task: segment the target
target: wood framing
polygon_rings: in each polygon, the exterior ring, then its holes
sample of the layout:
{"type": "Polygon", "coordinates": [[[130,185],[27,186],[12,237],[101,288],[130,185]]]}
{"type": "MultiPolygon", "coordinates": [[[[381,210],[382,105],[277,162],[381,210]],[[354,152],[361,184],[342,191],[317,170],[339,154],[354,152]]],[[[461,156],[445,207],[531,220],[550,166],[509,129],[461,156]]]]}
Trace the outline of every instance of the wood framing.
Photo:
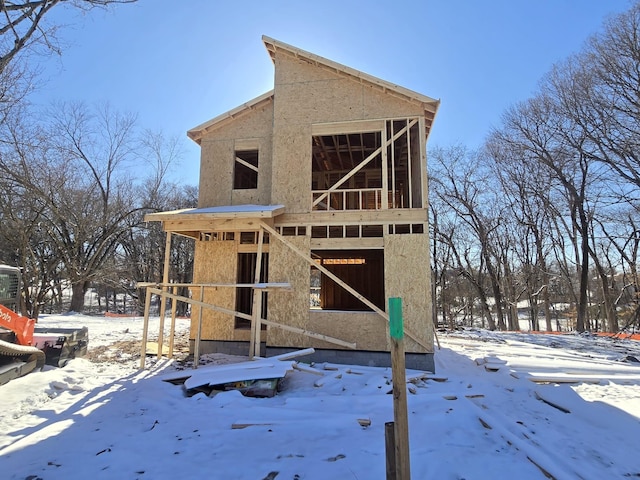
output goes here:
{"type": "Polygon", "coordinates": [[[187,301],[193,307],[191,336],[195,355],[204,350],[237,352],[240,347],[251,356],[284,349],[315,348],[314,358],[322,358],[323,352],[342,352],[334,358],[348,359],[347,351],[374,365],[391,352],[385,299],[391,296],[403,298],[407,354],[426,359],[434,352],[428,229],[426,142],[439,106],[439,101],[265,36],[262,39],[275,66],[274,89],[187,132],[201,147],[199,208],[146,215],[146,221],[160,221],[168,235],[183,235],[195,239],[196,251],[191,298],[177,297],[170,288],[148,287],[175,301],[187,301]]]}

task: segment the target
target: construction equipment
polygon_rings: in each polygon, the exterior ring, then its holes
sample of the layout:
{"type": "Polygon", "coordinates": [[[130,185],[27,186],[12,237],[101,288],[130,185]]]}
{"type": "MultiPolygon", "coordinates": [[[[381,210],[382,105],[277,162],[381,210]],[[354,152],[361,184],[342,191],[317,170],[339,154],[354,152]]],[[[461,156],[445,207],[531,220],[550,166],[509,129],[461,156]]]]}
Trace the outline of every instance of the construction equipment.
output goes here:
{"type": "Polygon", "coordinates": [[[84,327],[80,329],[69,328],[51,329],[44,329],[36,328],[36,321],[16,313],[19,308],[21,277],[19,268],[0,264],[0,386],[13,379],[41,369],[47,364],[58,367],[64,366],[70,359],[86,354],[88,342],[88,329],[84,327]]]}

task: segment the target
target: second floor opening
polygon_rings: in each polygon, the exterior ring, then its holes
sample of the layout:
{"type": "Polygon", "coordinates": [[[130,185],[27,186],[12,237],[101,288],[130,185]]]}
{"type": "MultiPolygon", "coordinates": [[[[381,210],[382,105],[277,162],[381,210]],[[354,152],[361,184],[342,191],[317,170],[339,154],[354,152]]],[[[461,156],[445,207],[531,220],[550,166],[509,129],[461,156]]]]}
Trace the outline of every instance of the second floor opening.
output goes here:
{"type": "Polygon", "coordinates": [[[425,139],[419,118],[403,118],[369,121],[314,125],[312,135],[312,210],[317,211],[365,210],[381,210],[397,208],[425,208],[426,194],[426,170],[425,139]]]}

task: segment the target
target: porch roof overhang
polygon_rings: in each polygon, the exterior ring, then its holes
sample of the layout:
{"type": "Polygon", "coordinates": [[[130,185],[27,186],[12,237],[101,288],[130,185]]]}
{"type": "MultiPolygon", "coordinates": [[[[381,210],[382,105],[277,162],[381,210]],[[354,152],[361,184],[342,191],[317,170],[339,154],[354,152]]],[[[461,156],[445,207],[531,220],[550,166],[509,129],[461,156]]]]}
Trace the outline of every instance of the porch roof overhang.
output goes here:
{"type": "Polygon", "coordinates": [[[247,205],[220,206],[200,208],[193,208],[153,213],[145,215],[144,221],[162,221],[164,231],[198,239],[201,233],[244,231],[258,231],[262,222],[272,224],[275,217],[284,213],[285,209],[284,205],[258,205],[251,204],[247,205]]]}

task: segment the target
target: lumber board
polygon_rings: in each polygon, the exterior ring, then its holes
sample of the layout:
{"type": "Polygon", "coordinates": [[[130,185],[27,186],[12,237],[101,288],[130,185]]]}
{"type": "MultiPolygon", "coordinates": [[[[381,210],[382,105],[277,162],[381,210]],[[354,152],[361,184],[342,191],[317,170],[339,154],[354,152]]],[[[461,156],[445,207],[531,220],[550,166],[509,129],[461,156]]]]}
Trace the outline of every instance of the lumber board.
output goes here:
{"type": "Polygon", "coordinates": [[[257,365],[244,364],[245,368],[229,368],[221,365],[216,368],[205,369],[203,368],[196,370],[192,376],[183,383],[187,389],[191,389],[206,385],[212,386],[235,382],[240,382],[250,380],[259,380],[283,378],[287,372],[293,369],[292,363],[283,362],[275,362],[270,364],[261,362],[257,365]]]}

